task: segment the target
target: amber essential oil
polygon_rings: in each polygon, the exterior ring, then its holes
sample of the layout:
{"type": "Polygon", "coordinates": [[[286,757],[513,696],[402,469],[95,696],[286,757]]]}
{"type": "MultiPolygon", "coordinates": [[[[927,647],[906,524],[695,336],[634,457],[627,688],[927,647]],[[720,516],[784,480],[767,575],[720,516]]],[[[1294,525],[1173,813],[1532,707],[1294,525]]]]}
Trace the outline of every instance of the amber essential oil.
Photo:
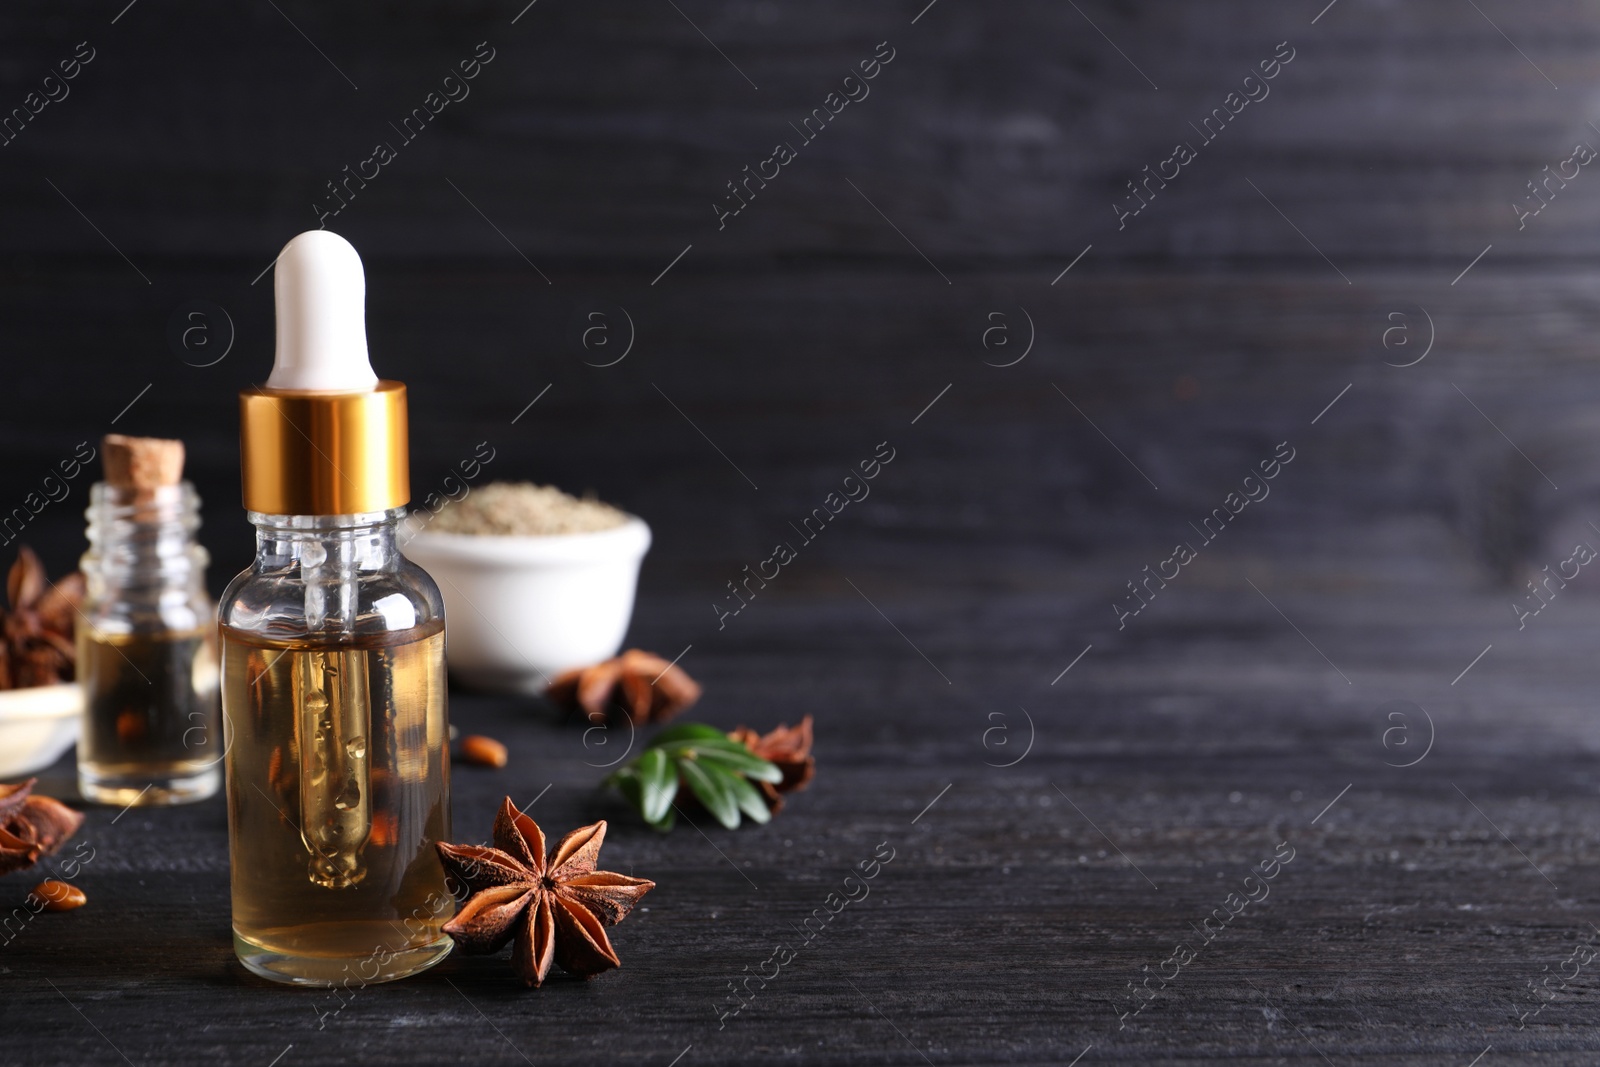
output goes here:
{"type": "Polygon", "coordinates": [[[391,980],[422,970],[447,954],[453,943],[440,929],[456,910],[432,842],[449,840],[447,719],[442,620],[407,630],[276,643],[222,626],[223,702],[230,736],[227,757],[234,937],[237,954],[248,968],[274,980],[319,985],[353,985],[391,980]]]}
{"type": "Polygon", "coordinates": [[[84,690],[85,712],[79,746],[79,782],[86,800],[114,805],[179,803],[212,795],[220,787],[222,743],[218,708],[218,672],[212,631],[108,633],[80,624],[77,639],[77,673],[84,690]]]}

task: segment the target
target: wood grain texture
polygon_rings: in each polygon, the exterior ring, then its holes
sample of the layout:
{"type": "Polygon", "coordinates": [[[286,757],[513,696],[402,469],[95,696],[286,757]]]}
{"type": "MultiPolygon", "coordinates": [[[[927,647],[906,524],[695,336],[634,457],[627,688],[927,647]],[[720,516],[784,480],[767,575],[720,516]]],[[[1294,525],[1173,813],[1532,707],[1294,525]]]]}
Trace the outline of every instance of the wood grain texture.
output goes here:
{"type": "Polygon", "coordinates": [[[690,241],[698,262],[782,264],[800,258],[915,259],[847,183],[852,180],[938,263],[1037,257],[1061,265],[1091,240],[1100,258],[1218,262],[1302,259],[1307,248],[1247,183],[1253,181],[1338,263],[1462,262],[1496,239],[1516,261],[1593,257],[1587,237],[1599,208],[1587,172],[1520,233],[1510,203],[1593,131],[1579,102],[1600,32],[1583,7],[1427,2],[1395,6],[1344,0],[1312,26],[1315,4],[1234,0],[1197,7],[1174,2],[974,5],[943,1],[912,25],[920,3],[692,4],[538,4],[512,25],[519,4],[434,2],[345,14],[261,5],[236,12],[188,3],[129,13],[113,26],[96,12],[18,5],[0,16],[8,51],[1,88],[16,103],[84,39],[97,51],[62,103],[48,105],[8,147],[0,188],[10,209],[9,249],[35,258],[106,257],[106,246],[44,181],[50,178],[136,262],[153,266],[205,255],[241,257],[259,271],[291,232],[317,224],[312,201],[386,139],[399,154],[332,224],[372,255],[515,257],[445,179],[450,179],[536,264],[627,263],[653,274],[690,241]],[[1110,205],[1144,166],[1164,158],[1284,40],[1296,57],[1144,214],[1118,233],[1110,205]],[[484,40],[499,57],[411,144],[393,128],[484,40]],[[711,203],[781,140],[796,140],[799,158],[722,231],[711,203]],[[897,57],[808,145],[792,129],[884,40],[897,57]]]}
{"type": "MultiPolygon", "coordinates": [[[[1500,623],[1491,603],[1457,596],[1430,600],[1429,615],[1462,620],[1419,641],[1415,627],[1383,618],[1407,598],[1280,595],[1278,602],[1356,682],[1348,688],[1266,605],[1175,597],[1138,644],[1090,654],[1056,687],[1048,681],[1072,653],[1036,636],[1036,595],[879,596],[878,603],[953,681],[947,686],[865,603],[777,604],[686,657],[709,690],[701,715],[727,726],[817,714],[820,778],[769,828],[656,836],[592,788],[611,755],[529,702],[454,695],[456,723],[506,740],[513,760],[504,772],[456,768],[457,835],[482,835],[499,795],[510,792],[552,830],[608,816],[607,866],[652,877],[661,886],[615,934],[624,969],[587,984],[562,979],[535,995],[513,985],[507,959],[454,958],[418,980],[362,990],[319,1029],[324,994],[273,987],[243,974],[227,947],[226,837],[220,801],[177,811],[92,812],[83,836],[97,851],[79,879],[91,901],[84,910],[34,919],[4,947],[6,1063],[114,1061],[107,1037],[135,1062],[265,1063],[293,1044],[284,1062],[333,1063],[361,1054],[398,1062],[520,1062],[512,1043],[535,1062],[667,1062],[692,1043],[687,1062],[1065,1063],[1091,1042],[1101,1062],[1303,1062],[1320,1049],[1338,1062],[1465,1063],[1487,1045],[1519,1062],[1582,1063],[1591,1052],[1588,976],[1518,1032],[1528,982],[1554,969],[1590,931],[1599,843],[1590,820],[1598,736],[1576,697],[1595,680],[1566,667],[1566,708],[1523,683],[1575,662],[1573,630],[1600,622],[1593,607],[1521,645],[1501,644],[1454,689],[1448,681],[1500,623]],[[1239,916],[1152,1006],[1119,1031],[1127,991],[1284,840],[1296,850],[1263,903],[1239,916]],[[786,940],[856,862],[886,840],[896,852],[864,900],[849,906],[722,1030],[716,1010],[732,981],[786,940]],[[1438,729],[1434,750],[1412,769],[1385,766],[1414,757],[1384,740],[1386,699],[1403,696],[1427,706],[1438,729]],[[989,641],[964,637],[975,611],[989,613],[989,641]],[[1038,727],[1032,750],[1011,768],[1028,735],[1019,700],[1038,727]]],[[[637,636],[658,646],[678,630],[671,602],[646,603],[637,636]]]]}
{"type": "MultiPolygon", "coordinates": [[[[485,40],[497,55],[329,224],[363,252],[374,365],[411,386],[414,495],[432,493],[484,441],[496,451],[484,474],[591,490],[647,518],[655,532],[630,642],[683,660],[708,691],[697,716],[730,728],[816,716],[820,777],[768,828],[654,835],[594,787],[618,751],[532,701],[452,694],[453,721],[510,746],[505,771],[456,770],[457,836],[482,837],[507,792],[553,831],[611,818],[605,865],[660,884],[615,936],[623,970],[529,995],[508,980],[508,960],[452,958],[426,976],[332,1000],[250,979],[228,949],[228,864],[222,803],[170,811],[88,811],[85,909],[37,918],[0,946],[0,1064],[632,1063],[1116,1063],[1591,1064],[1600,1041],[1592,963],[1536,1016],[1530,985],[1554,975],[1597,923],[1595,578],[1572,578],[1532,617],[1527,583],[1600,536],[1595,328],[1600,178],[1586,168],[1520,229],[1512,204],[1580,141],[1600,145],[1589,101],[1600,24],[1583,4],[1102,0],[904,3],[398,3],[372,9],[115,1],[103,8],[13,4],[0,11],[0,117],[86,39],[96,57],[0,154],[0,351],[15,374],[0,429],[0,506],[58,574],[80,554],[87,472],[55,503],[28,503],[78,444],[109,431],[183,437],[202,498],[214,589],[250,560],[251,533],[239,510],[235,392],[265,376],[273,327],[268,265],[287,237],[318,222],[312,203],[485,40]],[[884,440],[897,458],[750,606],[719,628],[715,604],[884,440]],[[712,204],[884,40],[896,58],[723,229],[712,204]],[[1110,206],[1286,40],[1295,59],[1123,229],[1110,206]],[[729,982],[756,968],[883,841],[897,857],[752,1003],[718,1028],[729,982]],[[1136,1017],[1128,996],[1283,841],[1296,859],[1136,1017]],[[1194,529],[1285,441],[1296,456],[1213,542],[1194,529]],[[1134,583],[1191,540],[1197,556],[1126,619],[1134,583]],[[228,355],[173,339],[196,322],[228,355]],[[613,348],[582,344],[597,311],[613,348]]],[[[0,922],[34,882],[0,880],[0,922]]],[[[42,787],[70,792],[68,761],[42,787]]]]}

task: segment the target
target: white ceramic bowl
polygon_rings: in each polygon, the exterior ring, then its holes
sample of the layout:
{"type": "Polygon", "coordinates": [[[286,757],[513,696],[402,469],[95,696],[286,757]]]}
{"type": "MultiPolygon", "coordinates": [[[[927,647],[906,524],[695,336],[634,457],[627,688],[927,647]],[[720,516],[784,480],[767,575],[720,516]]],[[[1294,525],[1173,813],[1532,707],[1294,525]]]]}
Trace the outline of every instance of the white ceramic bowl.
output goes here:
{"type": "Polygon", "coordinates": [[[641,562],[652,541],[648,525],[632,515],[624,525],[592,533],[542,536],[473,535],[419,531],[404,539],[403,553],[436,579],[446,604],[447,662],[452,675],[467,686],[538,694],[561,671],[597,662],[618,653],[630,622],[641,562]]]}
{"type": "Polygon", "coordinates": [[[83,707],[82,689],[75,682],[55,685],[0,691],[0,780],[9,780],[24,776],[53,764],[77,740],[83,707]]]}

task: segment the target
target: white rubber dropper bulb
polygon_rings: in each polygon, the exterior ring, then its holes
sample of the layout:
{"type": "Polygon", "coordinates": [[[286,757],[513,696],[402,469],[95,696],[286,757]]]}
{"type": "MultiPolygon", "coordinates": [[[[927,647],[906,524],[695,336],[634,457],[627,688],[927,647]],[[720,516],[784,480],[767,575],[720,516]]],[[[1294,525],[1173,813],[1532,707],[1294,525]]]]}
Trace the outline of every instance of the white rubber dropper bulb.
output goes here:
{"type": "Polygon", "coordinates": [[[370,365],[364,319],[365,284],[361,259],[352,245],[340,236],[322,229],[300,233],[283,248],[275,265],[276,339],[274,368],[266,383],[267,388],[346,393],[372,391],[379,381],[370,365]]]}

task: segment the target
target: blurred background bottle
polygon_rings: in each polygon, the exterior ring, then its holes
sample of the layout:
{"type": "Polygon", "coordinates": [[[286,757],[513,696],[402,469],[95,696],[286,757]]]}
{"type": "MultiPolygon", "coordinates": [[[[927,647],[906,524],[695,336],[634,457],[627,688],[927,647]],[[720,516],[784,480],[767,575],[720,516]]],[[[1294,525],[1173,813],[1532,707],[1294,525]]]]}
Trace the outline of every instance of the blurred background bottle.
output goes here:
{"type": "Polygon", "coordinates": [[[79,788],[85,799],[117,806],[175,804],[203,799],[218,792],[223,748],[220,724],[214,606],[205,589],[206,550],[196,542],[200,501],[192,485],[182,479],[184,452],[181,441],[108,435],[102,449],[105,479],[93,486],[87,511],[89,548],[80,561],[87,589],[77,629],[77,674],[84,691],[84,721],[78,748],[79,788]]]}

